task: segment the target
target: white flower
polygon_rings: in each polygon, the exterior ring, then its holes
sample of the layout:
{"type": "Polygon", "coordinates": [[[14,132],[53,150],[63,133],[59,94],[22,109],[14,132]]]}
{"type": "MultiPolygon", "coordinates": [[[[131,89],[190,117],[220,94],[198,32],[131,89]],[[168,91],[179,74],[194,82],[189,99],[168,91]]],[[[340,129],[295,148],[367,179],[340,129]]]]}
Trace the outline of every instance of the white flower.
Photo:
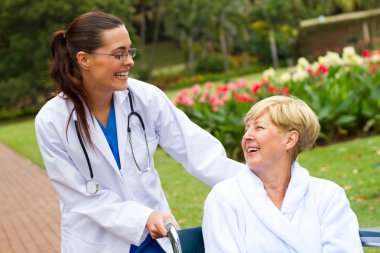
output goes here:
{"type": "Polygon", "coordinates": [[[371,56],[373,57],[370,58],[370,62],[380,62],[380,54],[378,53],[371,56]]]}
{"type": "Polygon", "coordinates": [[[351,46],[350,46],[343,48],[343,63],[346,65],[359,65],[364,63],[364,61],[360,56],[356,54],[355,48],[351,46]]]}
{"type": "Polygon", "coordinates": [[[275,71],[272,67],[268,69],[263,72],[263,79],[268,80],[269,80],[275,76],[275,71]]]}
{"type": "Polygon", "coordinates": [[[352,46],[348,46],[344,48],[343,49],[343,58],[349,58],[357,54],[356,53],[356,52],[354,47],[352,46]]]}
{"type": "Polygon", "coordinates": [[[302,81],[309,77],[309,76],[308,72],[304,70],[299,70],[298,68],[298,70],[294,72],[292,76],[292,80],[296,82],[298,81],[302,81]]]}
{"type": "Polygon", "coordinates": [[[286,83],[290,81],[291,80],[291,76],[290,73],[286,72],[287,73],[284,73],[280,76],[279,81],[282,83],[286,83]]]}
{"type": "Polygon", "coordinates": [[[302,70],[306,70],[310,65],[310,64],[306,58],[302,57],[298,59],[297,62],[297,69],[302,70]]]}
{"type": "Polygon", "coordinates": [[[319,68],[321,64],[318,62],[313,62],[311,66],[311,68],[312,72],[316,72],[319,68]]]}
{"type": "Polygon", "coordinates": [[[338,53],[334,52],[328,51],[326,55],[324,56],[319,57],[318,60],[319,63],[328,66],[338,66],[342,65],[342,60],[339,55],[338,53]]]}

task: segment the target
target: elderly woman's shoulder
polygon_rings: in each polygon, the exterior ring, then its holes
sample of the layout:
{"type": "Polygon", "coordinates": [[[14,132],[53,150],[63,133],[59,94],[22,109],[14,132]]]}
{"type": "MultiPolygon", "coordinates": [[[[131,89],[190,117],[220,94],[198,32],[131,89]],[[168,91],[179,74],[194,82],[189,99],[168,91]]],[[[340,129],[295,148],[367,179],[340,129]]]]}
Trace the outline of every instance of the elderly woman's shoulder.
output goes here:
{"type": "Polygon", "coordinates": [[[309,191],[313,192],[319,195],[320,196],[327,196],[325,197],[331,196],[331,194],[341,193],[345,192],[343,188],[339,185],[333,181],[321,178],[311,177],[309,191]]]}
{"type": "Polygon", "coordinates": [[[234,199],[233,195],[235,195],[235,197],[238,190],[236,179],[234,177],[222,181],[214,185],[207,198],[210,199],[221,199],[225,200],[230,199],[231,196],[233,200],[234,199]]]}

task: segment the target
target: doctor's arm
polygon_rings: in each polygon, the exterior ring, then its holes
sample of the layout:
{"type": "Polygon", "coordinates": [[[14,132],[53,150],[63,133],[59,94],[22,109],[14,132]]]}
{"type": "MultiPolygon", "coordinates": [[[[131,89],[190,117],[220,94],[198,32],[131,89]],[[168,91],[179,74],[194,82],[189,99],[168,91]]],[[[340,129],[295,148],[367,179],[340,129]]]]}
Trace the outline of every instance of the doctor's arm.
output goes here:
{"type": "MultiPolygon", "coordinates": [[[[138,245],[144,240],[148,232],[145,228],[148,218],[154,210],[132,201],[123,201],[118,194],[107,189],[101,188],[94,196],[88,193],[85,186],[86,182],[85,178],[76,167],[64,147],[62,138],[66,138],[65,134],[59,134],[53,122],[49,121],[46,116],[37,116],[35,124],[38,144],[51,182],[59,194],[64,209],[69,209],[71,214],[78,219],[81,223],[86,222],[94,228],[98,226],[100,228],[108,231],[114,235],[123,239],[128,243],[138,245]]],[[[74,228],[76,224],[72,224],[74,228]]]]}
{"type": "Polygon", "coordinates": [[[220,141],[209,133],[192,122],[182,111],[175,107],[171,101],[166,96],[163,92],[157,89],[157,94],[151,102],[150,106],[155,126],[156,131],[160,139],[159,145],[176,160],[182,164],[189,173],[206,183],[212,186],[225,179],[232,177],[241,169],[246,167],[242,164],[227,158],[225,150],[220,141]]]}
{"type": "Polygon", "coordinates": [[[244,239],[238,228],[238,217],[232,206],[217,193],[212,189],[206,200],[204,207],[204,212],[202,228],[206,253],[222,252],[225,253],[242,253],[246,252],[244,239]]]}
{"type": "Polygon", "coordinates": [[[321,220],[321,229],[323,253],[353,252],[358,253],[363,251],[359,235],[359,225],[355,213],[351,210],[349,202],[343,189],[337,186],[334,190],[330,192],[328,197],[324,198],[325,203],[321,204],[324,206],[323,214],[321,220]]]}

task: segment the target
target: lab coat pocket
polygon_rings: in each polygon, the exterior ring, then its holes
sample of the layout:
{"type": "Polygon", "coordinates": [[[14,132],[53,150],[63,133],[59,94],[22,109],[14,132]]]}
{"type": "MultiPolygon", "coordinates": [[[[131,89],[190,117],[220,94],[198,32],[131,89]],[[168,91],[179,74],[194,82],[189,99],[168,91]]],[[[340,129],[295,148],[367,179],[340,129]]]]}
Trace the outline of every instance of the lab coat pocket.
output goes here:
{"type": "Polygon", "coordinates": [[[76,252],[101,253],[110,253],[111,249],[110,244],[104,244],[95,242],[91,242],[84,240],[81,238],[75,233],[73,233],[70,240],[71,250],[70,252],[76,252]]]}
{"type": "Polygon", "coordinates": [[[153,155],[157,147],[159,139],[155,139],[148,142],[149,153],[149,159],[148,157],[148,151],[145,144],[144,146],[137,149],[134,147],[134,155],[139,167],[143,170],[143,172],[138,169],[135,163],[131,153],[128,156],[128,166],[127,179],[133,187],[131,187],[131,191],[134,199],[135,200],[152,208],[159,208],[161,204],[161,185],[158,174],[154,167],[153,160],[153,155]],[[150,161],[150,166],[148,166],[148,158],[150,161]]]}

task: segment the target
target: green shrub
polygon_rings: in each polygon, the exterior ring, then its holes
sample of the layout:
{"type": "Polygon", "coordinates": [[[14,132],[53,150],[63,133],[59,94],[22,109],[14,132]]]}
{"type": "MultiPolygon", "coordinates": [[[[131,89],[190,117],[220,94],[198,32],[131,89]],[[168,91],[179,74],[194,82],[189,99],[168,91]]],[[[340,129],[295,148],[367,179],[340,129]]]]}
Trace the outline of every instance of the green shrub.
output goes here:
{"type": "MultiPolygon", "coordinates": [[[[213,53],[215,54],[210,54],[203,57],[199,60],[197,61],[195,69],[197,73],[204,73],[223,72],[224,70],[224,62],[223,57],[221,54],[213,53]]],[[[231,67],[232,63],[231,59],[228,59],[228,63],[231,67]]]]}

